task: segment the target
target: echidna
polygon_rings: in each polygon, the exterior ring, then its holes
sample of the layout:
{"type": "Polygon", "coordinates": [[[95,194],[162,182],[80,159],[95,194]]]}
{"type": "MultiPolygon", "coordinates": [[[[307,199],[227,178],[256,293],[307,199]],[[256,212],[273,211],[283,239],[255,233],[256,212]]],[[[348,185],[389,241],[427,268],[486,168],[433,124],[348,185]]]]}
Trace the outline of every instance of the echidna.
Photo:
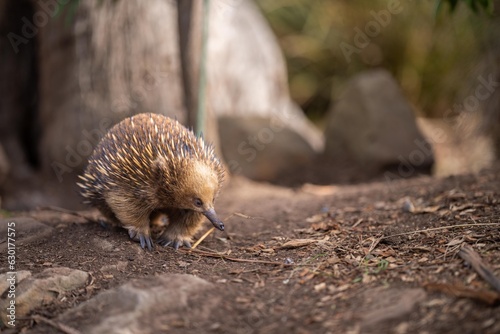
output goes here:
{"type": "Polygon", "coordinates": [[[86,202],[99,209],[104,216],[119,223],[128,230],[130,237],[134,240],[139,241],[142,248],[152,249],[153,245],[150,230],[150,221],[155,214],[162,213],[168,217],[168,224],[158,241],[162,245],[177,248],[182,245],[190,247],[191,238],[201,225],[204,215],[218,230],[224,230],[224,223],[218,219],[213,206],[224,177],[224,169],[214,153],[212,146],[206,144],[202,138],[197,136],[178,122],[162,115],[148,113],[135,115],[122,121],[110,129],[97,146],[89,160],[88,165],[78,185],[86,202]]]}

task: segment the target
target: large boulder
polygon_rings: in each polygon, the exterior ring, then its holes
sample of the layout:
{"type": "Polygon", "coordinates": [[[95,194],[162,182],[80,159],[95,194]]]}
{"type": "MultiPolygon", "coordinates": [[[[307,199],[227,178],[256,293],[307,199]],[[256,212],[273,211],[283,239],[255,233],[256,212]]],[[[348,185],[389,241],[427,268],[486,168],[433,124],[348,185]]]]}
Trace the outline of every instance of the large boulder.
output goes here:
{"type": "Polygon", "coordinates": [[[217,144],[216,115],[250,115],[271,118],[274,113],[283,114],[288,128],[303,138],[318,152],[323,146],[322,134],[305,118],[300,109],[291,100],[288,92],[285,62],[271,29],[255,4],[250,1],[213,0],[210,5],[207,59],[203,60],[205,52],[200,52],[202,7],[199,2],[153,0],[149,1],[93,1],[62,5],[40,1],[19,2],[8,0],[10,10],[13,24],[0,29],[6,33],[15,32],[22,41],[12,47],[6,41],[0,42],[6,51],[0,62],[0,72],[4,79],[0,87],[6,93],[0,96],[0,106],[5,113],[0,114],[0,140],[12,167],[0,191],[5,209],[11,210],[28,209],[35,206],[55,205],[73,208],[81,208],[76,185],[77,176],[82,173],[93,148],[110,127],[124,118],[140,112],[155,112],[177,118],[181,123],[194,125],[190,118],[196,101],[200,74],[194,73],[201,63],[206,63],[206,139],[217,144]],[[185,17],[192,19],[186,24],[185,17]],[[20,112],[29,107],[29,112],[20,112]]]}
{"type": "Polygon", "coordinates": [[[402,177],[411,176],[413,170],[428,170],[434,161],[432,149],[417,127],[415,117],[411,107],[403,95],[401,90],[394,78],[386,70],[372,70],[358,75],[351,79],[342,97],[333,107],[329,115],[325,134],[326,140],[325,154],[327,158],[337,161],[350,160],[367,170],[373,170],[377,171],[389,167],[395,167],[402,177]]]}
{"type": "Polygon", "coordinates": [[[219,119],[219,130],[221,150],[230,170],[257,180],[275,181],[278,174],[298,168],[305,162],[311,162],[313,157],[324,149],[324,140],[321,133],[304,115],[301,109],[291,100],[288,88],[286,64],[275,35],[254,2],[250,1],[217,1],[211,6],[210,28],[208,48],[207,76],[209,87],[209,104],[219,119]],[[266,143],[256,143],[253,148],[244,146],[252,137],[260,134],[266,143]],[[271,130],[268,134],[272,139],[264,138],[272,125],[279,123],[279,132],[271,130]]]}
{"type": "Polygon", "coordinates": [[[219,131],[222,152],[231,174],[243,175],[255,180],[266,181],[280,181],[283,174],[293,174],[299,169],[308,165],[317,154],[308,141],[296,131],[292,129],[284,122],[276,117],[272,118],[253,116],[220,116],[219,121],[219,131]]]}

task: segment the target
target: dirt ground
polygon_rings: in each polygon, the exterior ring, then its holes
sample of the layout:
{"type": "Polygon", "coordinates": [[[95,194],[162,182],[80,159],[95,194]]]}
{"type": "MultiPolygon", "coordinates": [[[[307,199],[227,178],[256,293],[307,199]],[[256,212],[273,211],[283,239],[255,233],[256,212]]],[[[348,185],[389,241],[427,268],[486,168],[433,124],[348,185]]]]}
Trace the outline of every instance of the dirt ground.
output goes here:
{"type": "MultiPolygon", "coordinates": [[[[61,266],[80,269],[91,273],[92,282],[86,287],[33,312],[50,319],[105,290],[118,286],[134,278],[141,278],[166,272],[193,274],[213,283],[223,296],[223,302],[213,316],[213,322],[201,328],[191,324],[178,323],[175,332],[249,333],[431,333],[500,333],[500,295],[458,253],[467,243],[477,252],[496,276],[500,278],[500,165],[475,175],[466,175],[437,179],[429,177],[346,186],[305,186],[291,189],[234,178],[224,189],[216,205],[219,216],[225,218],[226,232],[213,232],[193,252],[157,247],[151,252],[141,250],[122,229],[108,229],[72,215],[42,210],[25,213],[58,228],[50,237],[17,247],[17,270],[31,270],[34,274],[50,267],[61,266]],[[127,261],[127,268],[111,276],[98,271],[101,266],[127,261]],[[94,244],[104,240],[119,245],[118,251],[106,252],[94,244]]],[[[19,323],[21,332],[29,328],[38,328],[40,333],[54,332],[54,328],[39,324],[29,318],[19,323]]],[[[81,212],[90,216],[95,212],[81,212]]],[[[212,227],[207,222],[205,231],[212,227]]]]}

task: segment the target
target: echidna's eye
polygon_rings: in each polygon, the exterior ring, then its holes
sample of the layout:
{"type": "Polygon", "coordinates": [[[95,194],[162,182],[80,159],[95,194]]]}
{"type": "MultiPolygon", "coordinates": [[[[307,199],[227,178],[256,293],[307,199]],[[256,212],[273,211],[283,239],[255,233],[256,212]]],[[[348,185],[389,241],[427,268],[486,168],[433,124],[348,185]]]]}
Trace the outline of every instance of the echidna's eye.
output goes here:
{"type": "Polygon", "coordinates": [[[204,206],[203,205],[203,203],[201,199],[197,198],[195,198],[194,201],[195,206],[200,207],[204,206]]]}

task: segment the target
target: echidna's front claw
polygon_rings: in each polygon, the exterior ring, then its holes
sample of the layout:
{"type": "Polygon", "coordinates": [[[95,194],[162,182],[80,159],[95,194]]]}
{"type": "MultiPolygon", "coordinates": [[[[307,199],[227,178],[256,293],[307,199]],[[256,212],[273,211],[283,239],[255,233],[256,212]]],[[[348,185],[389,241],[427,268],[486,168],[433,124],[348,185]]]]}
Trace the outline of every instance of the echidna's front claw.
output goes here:
{"type": "Polygon", "coordinates": [[[176,250],[180,249],[178,248],[183,245],[188,248],[191,248],[191,244],[189,240],[187,239],[177,239],[171,240],[167,237],[159,238],[157,242],[161,245],[165,247],[170,246],[176,250]]]}
{"type": "Polygon", "coordinates": [[[129,229],[131,230],[128,230],[129,235],[132,240],[139,241],[141,248],[144,249],[147,245],[148,250],[151,251],[153,250],[153,243],[151,237],[144,234],[135,230],[129,229]]]}
{"type": "Polygon", "coordinates": [[[172,247],[176,250],[178,250],[182,243],[181,241],[177,240],[176,239],[173,243],[172,247]]]}
{"type": "Polygon", "coordinates": [[[147,246],[148,250],[151,251],[152,251],[153,247],[153,243],[151,239],[151,237],[140,234],[139,237],[140,244],[143,249],[147,246]]]}
{"type": "Polygon", "coordinates": [[[171,243],[171,241],[167,241],[163,239],[160,239],[156,242],[159,242],[157,243],[164,247],[169,246],[171,243]]]}

